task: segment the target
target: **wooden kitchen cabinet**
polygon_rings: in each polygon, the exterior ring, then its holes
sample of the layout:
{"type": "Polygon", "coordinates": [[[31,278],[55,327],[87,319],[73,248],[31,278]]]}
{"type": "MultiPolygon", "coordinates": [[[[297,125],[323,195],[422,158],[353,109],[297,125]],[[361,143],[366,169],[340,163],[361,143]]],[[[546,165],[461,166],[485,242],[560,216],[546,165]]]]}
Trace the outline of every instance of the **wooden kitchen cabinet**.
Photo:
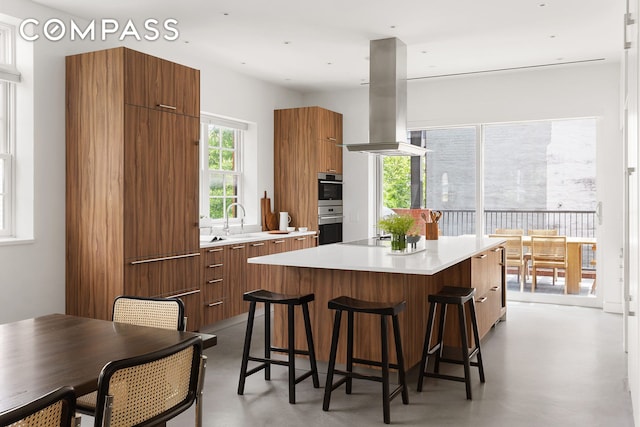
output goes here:
{"type": "Polygon", "coordinates": [[[224,246],[224,262],[225,266],[223,274],[224,282],[225,304],[224,313],[226,319],[248,311],[247,303],[243,301],[243,295],[246,291],[246,277],[247,243],[241,243],[224,246]]]}
{"type": "Polygon", "coordinates": [[[225,318],[224,313],[224,305],[225,301],[224,296],[224,247],[210,247],[201,250],[202,273],[201,287],[202,291],[202,312],[201,316],[203,325],[211,324],[216,322],[225,318]]]}
{"type": "Polygon", "coordinates": [[[201,307],[198,211],[199,71],[124,48],[117,48],[70,56],[66,60],[66,313],[75,315],[110,320],[113,301],[116,296],[125,294],[165,297],[179,295],[185,303],[190,331],[199,328],[201,307]],[[176,108],[161,110],[150,101],[161,86],[172,93],[176,108]],[[153,68],[157,62],[171,70],[166,76],[153,68]]]}
{"type": "Polygon", "coordinates": [[[342,143],[342,115],[338,113],[318,107],[305,107],[301,108],[274,110],[274,167],[278,172],[274,177],[274,208],[276,212],[287,211],[292,218],[292,226],[305,226],[312,230],[318,230],[318,187],[318,172],[342,173],[342,147],[337,146],[342,143]]]}
{"type": "Polygon", "coordinates": [[[308,248],[314,246],[315,246],[315,241],[314,236],[310,235],[301,236],[293,237],[287,239],[288,246],[287,251],[291,251],[308,248]]]}

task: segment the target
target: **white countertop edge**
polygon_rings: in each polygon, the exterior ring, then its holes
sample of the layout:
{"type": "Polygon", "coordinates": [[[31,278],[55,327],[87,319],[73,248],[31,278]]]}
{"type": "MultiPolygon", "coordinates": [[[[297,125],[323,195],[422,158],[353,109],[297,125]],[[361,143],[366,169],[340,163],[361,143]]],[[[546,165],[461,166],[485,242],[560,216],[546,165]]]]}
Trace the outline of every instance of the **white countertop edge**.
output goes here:
{"type": "MultiPolygon", "coordinates": [[[[284,238],[291,238],[299,236],[315,235],[316,231],[310,231],[302,232],[296,231],[285,234],[273,234],[266,231],[261,231],[259,232],[247,232],[251,235],[247,237],[232,237],[235,235],[225,236],[218,236],[224,238],[224,240],[212,242],[200,242],[200,248],[205,248],[218,246],[231,245],[256,241],[273,240],[284,238]]],[[[211,234],[211,238],[215,237],[211,234]]]]}
{"type": "Polygon", "coordinates": [[[505,239],[471,236],[460,236],[456,237],[442,237],[437,240],[424,242],[427,250],[409,255],[391,255],[388,247],[355,246],[342,243],[320,246],[301,250],[258,257],[248,259],[248,263],[309,268],[314,268],[391,273],[425,275],[432,275],[485,251],[504,243],[505,239]]]}

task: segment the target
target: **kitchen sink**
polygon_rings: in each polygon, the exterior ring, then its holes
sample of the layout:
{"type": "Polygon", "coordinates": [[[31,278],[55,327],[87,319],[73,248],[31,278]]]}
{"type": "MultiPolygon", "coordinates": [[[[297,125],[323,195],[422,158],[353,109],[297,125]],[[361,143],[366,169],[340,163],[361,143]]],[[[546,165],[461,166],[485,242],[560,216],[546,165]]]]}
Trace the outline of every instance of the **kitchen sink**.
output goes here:
{"type": "Polygon", "coordinates": [[[258,238],[264,237],[264,235],[263,234],[255,233],[242,233],[240,234],[232,234],[227,236],[223,236],[224,239],[228,239],[230,240],[237,239],[258,238]]]}

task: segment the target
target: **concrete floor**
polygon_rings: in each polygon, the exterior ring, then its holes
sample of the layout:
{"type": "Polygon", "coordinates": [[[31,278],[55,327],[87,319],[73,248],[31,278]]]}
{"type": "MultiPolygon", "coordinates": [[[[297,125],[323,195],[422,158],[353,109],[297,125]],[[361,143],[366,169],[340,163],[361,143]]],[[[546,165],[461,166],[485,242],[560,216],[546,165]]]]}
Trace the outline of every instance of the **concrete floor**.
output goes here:
{"type": "MultiPolygon", "coordinates": [[[[479,383],[477,369],[472,368],[473,401],[465,400],[464,383],[427,378],[422,393],[416,392],[417,368],[408,373],[410,405],[404,406],[399,396],[391,402],[391,422],[396,425],[413,426],[618,426],[633,426],[631,403],[626,380],[626,356],[622,347],[622,317],[589,308],[510,302],[506,322],[499,323],[484,339],[482,345],[486,378],[486,384],[479,383]]],[[[243,322],[216,330],[219,345],[206,351],[208,358],[204,396],[204,426],[307,426],[358,426],[383,425],[380,383],[354,380],[353,395],[344,395],[344,386],[333,391],[330,412],[321,411],[326,364],[319,363],[321,389],[313,389],[310,378],[297,385],[297,404],[288,404],[286,367],[272,367],[272,381],[266,382],[261,372],[248,378],[243,397],[236,394],[245,326],[243,322]]],[[[263,327],[262,316],[256,318],[252,353],[260,355],[263,327]]],[[[194,410],[190,410],[168,423],[170,427],[193,426],[194,410]]],[[[85,417],[83,426],[90,425],[91,418],[85,417]]],[[[306,360],[300,359],[300,365],[306,369],[306,360]]]]}

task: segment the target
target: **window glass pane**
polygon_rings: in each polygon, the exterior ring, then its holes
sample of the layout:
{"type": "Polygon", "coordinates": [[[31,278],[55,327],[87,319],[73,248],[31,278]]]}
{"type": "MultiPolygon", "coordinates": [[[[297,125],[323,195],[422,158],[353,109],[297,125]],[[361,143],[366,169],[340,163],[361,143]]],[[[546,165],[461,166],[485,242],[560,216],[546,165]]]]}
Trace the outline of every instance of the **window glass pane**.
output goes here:
{"type": "Polygon", "coordinates": [[[0,82],[0,153],[7,153],[8,151],[7,131],[8,123],[8,113],[7,108],[8,104],[7,99],[8,93],[9,83],[5,82],[0,82]]]}
{"type": "Polygon", "coordinates": [[[224,195],[224,189],[223,185],[224,175],[215,173],[210,173],[209,177],[209,196],[218,196],[220,197],[224,195]]]}
{"type": "Polygon", "coordinates": [[[209,163],[208,168],[211,170],[220,170],[220,151],[222,150],[216,149],[210,149],[209,152],[209,157],[208,155],[209,163]]]}
{"type": "Polygon", "coordinates": [[[228,196],[237,196],[238,191],[238,177],[233,175],[227,175],[225,178],[225,195],[228,196]]]}
{"type": "Polygon", "coordinates": [[[559,234],[582,237],[595,236],[594,213],[596,202],[595,173],[596,119],[591,119],[564,120],[488,125],[484,127],[485,153],[485,205],[486,231],[492,233],[498,228],[512,228],[523,229],[525,233],[529,229],[558,229],[559,234]],[[507,162],[504,153],[509,153],[507,162]]]}
{"type": "Polygon", "coordinates": [[[427,149],[432,150],[426,154],[427,184],[426,194],[427,200],[426,208],[443,211],[443,215],[439,222],[439,227],[442,235],[450,235],[475,234],[476,151],[476,127],[461,127],[459,128],[435,129],[425,131],[427,149]]]}
{"type": "Polygon", "coordinates": [[[388,210],[395,208],[411,208],[411,168],[410,157],[404,156],[387,156],[383,158],[383,179],[382,183],[383,191],[383,216],[390,213],[388,210]]]}
{"type": "Polygon", "coordinates": [[[221,198],[210,198],[209,203],[209,217],[212,218],[223,218],[224,207],[223,204],[223,199],[221,198]]]}
{"type": "Polygon", "coordinates": [[[221,170],[230,171],[234,171],[235,169],[235,152],[233,151],[225,150],[221,150],[222,160],[221,166],[220,168],[221,170]]]}
{"type": "Polygon", "coordinates": [[[223,128],[222,133],[222,144],[223,148],[231,149],[235,148],[235,131],[231,129],[223,128]]]}
{"type": "Polygon", "coordinates": [[[210,125],[208,127],[208,143],[210,147],[220,147],[220,134],[219,129],[214,126],[210,125]]]}

